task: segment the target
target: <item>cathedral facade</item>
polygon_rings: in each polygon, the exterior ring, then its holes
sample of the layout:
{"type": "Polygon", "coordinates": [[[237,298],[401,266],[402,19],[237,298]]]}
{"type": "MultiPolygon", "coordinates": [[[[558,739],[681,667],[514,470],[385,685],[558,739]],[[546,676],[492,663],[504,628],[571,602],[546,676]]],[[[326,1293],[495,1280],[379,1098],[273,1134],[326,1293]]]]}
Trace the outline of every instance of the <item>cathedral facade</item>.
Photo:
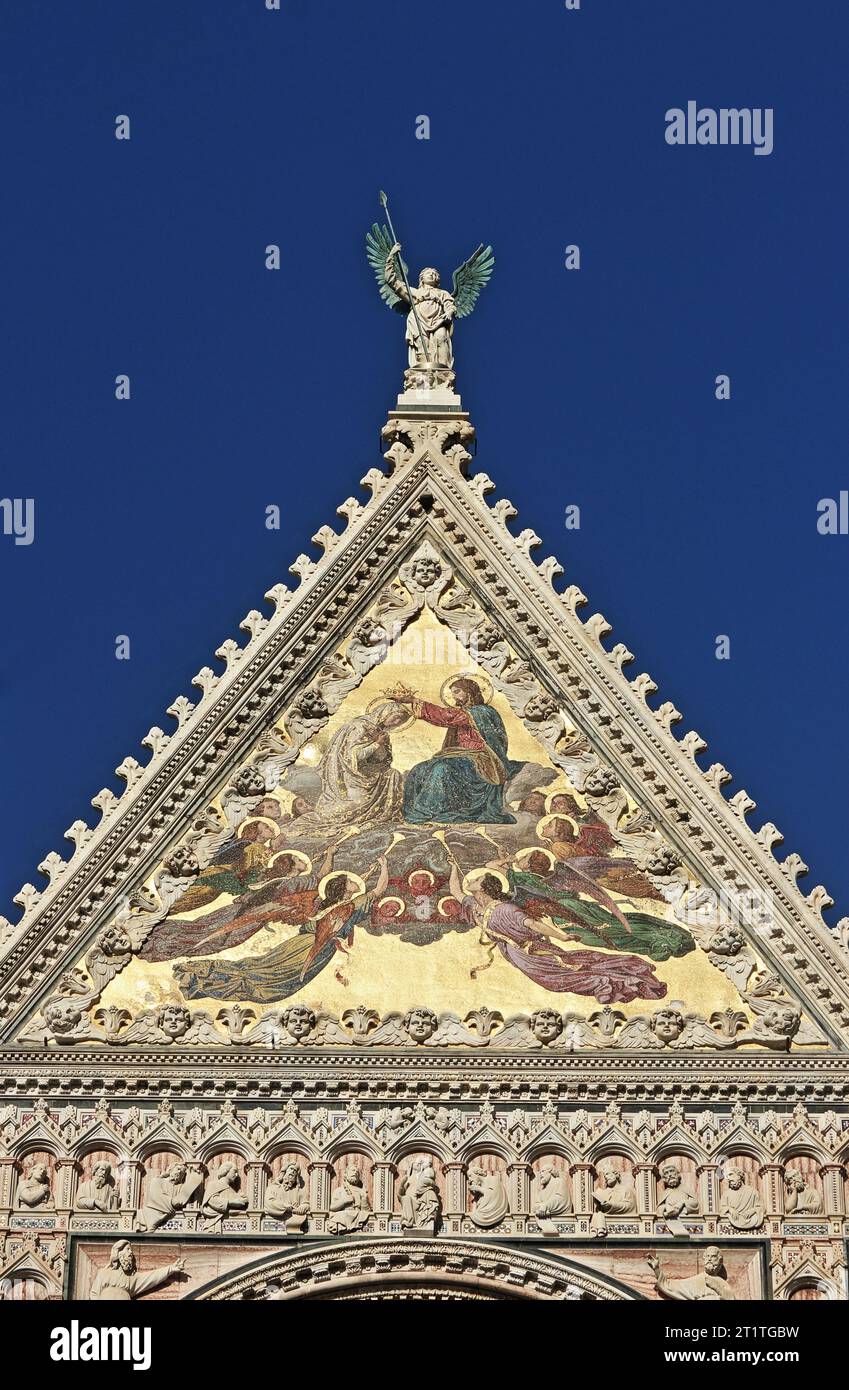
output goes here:
{"type": "MultiPolygon", "coordinates": [[[[126,790],[93,797],[100,819],[69,827],[70,850],[39,865],[46,886],[21,888],[19,921],[1,921],[0,1281],[5,1299],[786,1301],[846,1298],[849,1011],[847,932],[824,925],[825,888],[802,893],[798,855],[775,856],[780,831],[752,821],[753,802],[719,762],[706,765],[698,732],[677,733],[680,716],[611,631],[552,557],[536,559],[538,539],[472,461],[474,428],[455,391],[444,292],[425,276],[411,291],[404,266],[383,280],[409,310],[407,383],[383,429],[385,463],[314,537],[321,558],[297,557],[292,586],[277,582],[196,677],[197,701],[180,698],[117,770],[126,790]]],[[[384,236],[373,255],[378,278],[395,251],[384,236]]]]}

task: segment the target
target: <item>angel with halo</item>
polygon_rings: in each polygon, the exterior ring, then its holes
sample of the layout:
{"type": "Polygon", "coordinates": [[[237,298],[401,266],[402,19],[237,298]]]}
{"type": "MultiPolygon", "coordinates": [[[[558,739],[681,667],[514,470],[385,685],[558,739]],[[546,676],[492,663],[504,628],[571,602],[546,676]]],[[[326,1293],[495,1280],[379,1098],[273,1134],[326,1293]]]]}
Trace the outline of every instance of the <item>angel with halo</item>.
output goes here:
{"type": "Polygon", "coordinates": [[[490,279],[494,262],[492,247],[482,245],[454,272],[451,293],[441,287],[439,272],[430,266],[421,270],[416,288],[410,286],[408,268],[400,255],[401,246],[395,237],[385,194],[380,194],[389,226],[374,224],[366,238],[368,258],[376,277],[381,296],[388,307],[407,314],[406,338],[409,366],[407,377],[407,386],[452,384],[454,363],[452,337],[455,319],[469,315],[475,306],[480,292],[490,279]]]}

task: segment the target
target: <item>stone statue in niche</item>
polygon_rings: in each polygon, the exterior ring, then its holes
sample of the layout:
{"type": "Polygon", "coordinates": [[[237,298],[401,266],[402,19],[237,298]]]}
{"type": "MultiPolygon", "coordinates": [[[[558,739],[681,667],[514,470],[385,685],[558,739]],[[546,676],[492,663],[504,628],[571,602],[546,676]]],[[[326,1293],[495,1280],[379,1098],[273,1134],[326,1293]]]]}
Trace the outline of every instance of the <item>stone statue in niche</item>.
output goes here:
{"type": "Polygon", "coordinates": [[[533,1213],[537,1220],[542,1231],[546,1234],[557,1235],[556,1219],[571,1214],[572,1205],[565,1175],[552,1164],[546,1163],[541,1165],[537,1175],[533,1213]]]}
{"type": "Polygon", "coordinates": [[[142,1207],[136,1219],[136,1229],[141,1232],[154,1230],[181,1212],[198,1194],[203,1185],[203,1175],[196,1172],[189,1174],[185,1162],[178,1160],[171,1164],[165,1173],[150,1179],[142,1207]]]}
{"type": "Polygon", "coordinates": [[[139,1297],[176,1277],[182,1276],[186,1267],[182,1258],[168,1265],[142,1273],[138,1272],[135,1254],[128,1240],[124,1239],[113,1244],[109,1264],[97,1272],[88,1298],[98,1301],[128,1301],[139,1297]]]}
{"type": "Polygon", "coordinates": [[[53,1203],[50,1174],[47,1165],[42,1162],[36,1162],[22,1178],[18,1186],[17,1199],[18,1206],[33,1210],[39,1208],[53,1208],[53,1203]]]}
{"type": "Polygon", "coordinates": [[[433,1229],[441,1214],[441,1198],[437,1187],[435,1170],[432,1161],[426,1157],[420,1157],[414,1160],[408,1172],[401,1180],[398,1190],[401,1208],[402,1224],[405,1229],[433,1229]]]}
{"type": "Polygon", "coordinates": [[[237,1165],[230,1160],[221,1164],[210,1177],[205,1190],[201,1211],[204,1216],[210,1219],[210,1224],[215,1224],[226,1218],[233,1212],[241,1212],[246,1210],[249,1204],[247,1198],[238,1193],[239,1176],[237,1165]]]}
{"type": "Polygon", "coordinates": [[[267,1215],[284,1222],[286,1231],[290,1234],[298,1234],[306,1229],[310,1214],[310,1205],[303,1197],[304,1180],[299,1165],[294,1162],[289,1162],[281,1169],[277,1179],[270,1182],[266,1189],[264,1210],[267,1215]]]}
{"type": "Polygon", "coordinates": [[[94,1164],[89,1178],[78,1185],[75,1205],[78,1210],[103,1213],[114,1211],[118,1205],[118,1195],[110,1161],[101,1160],[94,1164]]]}
{"type": "Polygon", "coordinates": [[[655,1288],[664,1297],[677,1301],[719,1301],[734,1300],[735,1296],[728,1281],[721,1252],[717,1246],[710,1246],[704,1252],[704,1272],[691,1277],[680,1279],[667,1279],[662,1272],[657,1256],[648,1256],[648,1263],[655,1276],[655,1288]]]}
{"type": "Polygon", "coordinates": [[[637,1211],[636,1193],[632,1182],[623,1182],[623,1173],[611,1164],[599,1164],[597,1171],[597,1183],[593,1190],[593,1198],[595,1210],[591,1225],[592,1230],[597,1234],[604,1234],[607,1228],[606,1221],[607,1216],[617,1216],[635,1215],[637,1211]]]}
{"type": "Polygon", "coordinates": [[[822,1196],[816,1188],[807,1184],[803,1175],[798,1169],[790,1167],[786,1171],[784,1176],[785,1194],[785,1213],[796,1215],[822,1215],[824,1208],[822,1196]]]}
{"type": "Polygon", "coordinates": [[[765,1208],[762,1198],[756,1189],[745,1182],[745,1174],[741,1168],[731,1165],[725,1171],[725,1186],[719,1214],[738,1230],[752,1230],[761,1226],[765,1216],[765,1208]]]}
{"type": "Polygon", "coordinates": [[[509,1201],[501,1175],[498,1171],[489,1172],[481,1166],[473,1164],[469,1169],[467,1177],[469,1191],[474,1202],[470,1214],[471,1219],[478,1227],[487,1228],[499,1224],[509,1213],[509,1201]]]}
{"type": "Polygon", "coordinates": [[[678,1163],[670,1159],[661,1163],[659,1173],[665,1188],[658,1201],[657,1208],[658,1216],[666,1220],[670,1230],[675,1234],[687,1234],[682,1222],[682,1217],[696,1215],[699,1210],[699,1201],[694,1191],[685,1182],[678,1163]]]}
{"type": "Polygon", "coordinates": [[[326,1228],[330,1233],[338,1234],[361,1229],[367,1224],[372,1212],[361,1171],[356,1164],[350,1163],[346,1166],[340,1185],[333,1190],[331,1195],[330,1212],[326,1222],[326,1228]]]}

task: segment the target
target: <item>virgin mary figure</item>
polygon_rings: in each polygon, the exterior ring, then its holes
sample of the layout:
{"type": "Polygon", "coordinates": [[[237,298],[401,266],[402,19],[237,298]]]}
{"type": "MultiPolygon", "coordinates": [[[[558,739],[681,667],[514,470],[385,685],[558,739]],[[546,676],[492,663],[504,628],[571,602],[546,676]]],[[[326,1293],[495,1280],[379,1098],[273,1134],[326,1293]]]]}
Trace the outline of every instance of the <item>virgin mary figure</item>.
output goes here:
{"type": "Polygon", "coordinates": [[[453,703],[444,705],[433,704],[405,692],[392,697],[410,705],[414,717],[447,730],[442,748],[434,757],[413,766],[405,776],[403,806],[404,820],[410,823],[515,823],[515,817],[504,809],[504,789],[506,784],[525,764],[509,759],[507,733],[500,715],[487,700],[478,680],[464,675],[448,681],[445,693],[453,703]]]}

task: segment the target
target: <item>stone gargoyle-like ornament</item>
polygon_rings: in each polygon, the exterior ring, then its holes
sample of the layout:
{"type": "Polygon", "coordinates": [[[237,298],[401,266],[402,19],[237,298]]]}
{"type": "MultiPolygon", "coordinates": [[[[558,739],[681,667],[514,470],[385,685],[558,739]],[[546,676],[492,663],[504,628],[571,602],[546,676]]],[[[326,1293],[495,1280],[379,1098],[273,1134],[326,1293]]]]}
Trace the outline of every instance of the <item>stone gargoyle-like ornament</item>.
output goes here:
{"type": "Polygon", "coordinates": [[[406,338],[409,366],[404,378],[407,389],[429,389],[452,386],[454,379],[453,332],[454,320],[471,314],[481,290],[490,279],[494,263],[492,248],[481,244],[454,273],[451,293],[441,288],[439,274],[432,266],[421,269],[416,287],[410,286],[408,266],[400,257],[401,244],[396,240],[385,194],[380,194],[388,225],[374,224],[366,237],[367,257],[376,277],[381,296],[387,306],[407,315],[406,338]]]}

